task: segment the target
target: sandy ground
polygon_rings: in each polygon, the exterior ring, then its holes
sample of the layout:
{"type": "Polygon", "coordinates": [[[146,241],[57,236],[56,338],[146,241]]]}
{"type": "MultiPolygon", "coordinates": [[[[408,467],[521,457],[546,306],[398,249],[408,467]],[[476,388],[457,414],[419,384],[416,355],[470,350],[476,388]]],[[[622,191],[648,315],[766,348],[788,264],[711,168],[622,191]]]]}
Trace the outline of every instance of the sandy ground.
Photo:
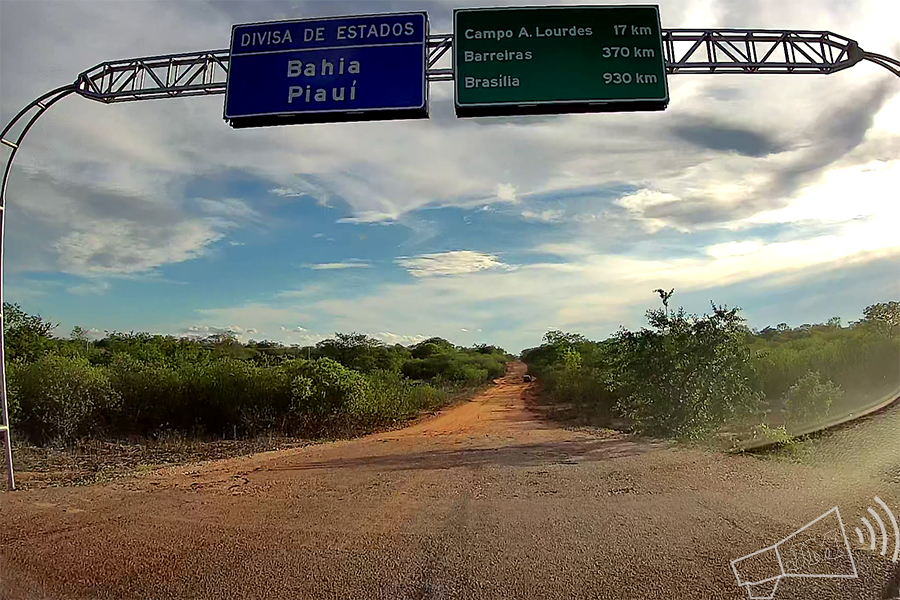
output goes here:
{"type": "Polygon", "coordinates": [[[524,365],[514,362],[507,376],[469,402],[401,430],[356,439],[156,471],[137,477],[92,486],[52,488],[0,494],[0,598],[318,599],[597,598],[747,598],[737,583],[729,561],[775,543],[837,505],[852,547],[849,555],[810,562],[809,572],[839,574],[855,566],[856,578],[783,578],[774,597],[800,599],[883,599],[898,596],[896,563],[858,545],[854,531],[876,494],[900,515],[900,483],[846,457],[839,466],[797,464],[692,450],[638,440],[617,432],[566,429],[537,415],[533,402],[534,386],[522,382],[524,365]]]}

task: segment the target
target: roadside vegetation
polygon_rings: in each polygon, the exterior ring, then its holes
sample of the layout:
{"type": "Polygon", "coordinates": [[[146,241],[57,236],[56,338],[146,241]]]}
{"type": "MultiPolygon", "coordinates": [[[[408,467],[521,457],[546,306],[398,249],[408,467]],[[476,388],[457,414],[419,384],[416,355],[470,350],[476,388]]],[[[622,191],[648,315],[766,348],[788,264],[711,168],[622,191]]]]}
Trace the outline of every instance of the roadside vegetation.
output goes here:
{"type": "Polygon", "coordinates": [[[286,346],[268,341],[241,343],[230,334],[195,339],[137,333],[108,332],[101,340],[91,340],[81,328],[75,328],[69,338],[54,337],[55,324],[24,312],[18,305],[4,304],[8,390],[12,423],[16,436],[37,445],[64,445],[87,438],[147,438],[165,435],[241,438],[268,434],[317,438],[351,434],[389,426],[444,405],[461,394],[504,374],[509,355],[494,346],[459,347],[441,338],[431,338],[413,346],[389,345],[361,333],[338,334],[311,347],[286,346]]]}
{"type": "Polygon", "coordinates": [[[570,405],[575,413],[602,424],[622,423],[640,434],[688,440],[709,439],[715,436],[735,441],[756,438],[783,440],[809,426],[870,407],[889,394],[900,393],[900,302],[892,301],[867,306],[861,319],[844,326],[837,317],[820,324],[808,324],[793,328],[784,323],[761,330],[749,330],[738,309],[712,304],[709,314],[689,315],[682,309],[668,308],[673,291],[656,290],[664,306],[646,312],[648,325],[637,332],[623,329],[604,341],[592,341],[579,334],[549,331],[540,346],[523,351],[522,359],[542,383],[545,394],[552,402],[570,405]]]}

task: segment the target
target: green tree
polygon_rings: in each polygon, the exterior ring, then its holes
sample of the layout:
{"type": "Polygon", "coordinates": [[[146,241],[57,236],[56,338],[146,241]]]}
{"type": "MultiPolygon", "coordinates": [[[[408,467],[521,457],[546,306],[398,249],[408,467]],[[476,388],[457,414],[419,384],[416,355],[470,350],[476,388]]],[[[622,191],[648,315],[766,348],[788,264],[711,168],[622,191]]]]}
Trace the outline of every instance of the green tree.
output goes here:
{"type": "Polygon", "coordinates": [[[576,350],[572,348],[567,348],[563,353],[563,367],[566,371],[574,373],[579,371],[582,367],[582,355],[576,350]]]}
{"type": "Polygon", "coordinates": [[[330,338],[319,342],[316,346],[317,356],[331,359],[349,368],[365,373],[378,369],[387,369],[391,370],[400,367],[392,359],[392,352],[379,340],[365,334],[355,333],[336,333],[334,338],[330,338]]]}
{"type": "Polygon", "coordinates": [[[866,307],[863,312],[864,317],[863,321],[877,330],[885,333],[892,338],[895,334],[900,331],[900,302],[896,301],[888,301],[890,302],[877,303],[866,307]]]}
{"type": "Polygon", "coordinates": [[[749,351],[745,343],[747,331],[737,308],[730,309],[712,304],[712,313],[698,317],[686,315],[683,308],[668,314],[665,309],[650,310],[647,314],[650,327],[637,332],[622,330],[616,335],[614,380],[620,395],[619,409],[633,420],[637,430],[648,434],[674,437],[697,438],[710,433],[732,418],[757,411],[761,396],[752,390],[748,375],[749,351]]]}
{"type": "Polygon", "coordinates": [[[455,353],[457,349],[455,345],[443,338],[437,337],[431,337],[412,346],[410,350],[413,358],[425,358],[437,354],[446,354],[455,353]]]}
{"type": "Polygon", "coordinates": [[[543,340],[545,344],[557,347],[570,347],[579,345],[587,341],[587,340],[582,334],[568,333],[557,330],[550,330],[544,335],[543,340]]]}
{"type": "Polygon", "coordinates": [[[654,290],[660,297],[665,312],[668,314],[668,306],[669,300],[674,293],[674,287],[667,292],[660,288],[654,290]]]}
{"type": "Polygon", "coordinates": [[[76,325],[72,330],[70,337],[74,341],[84,345],[86,352],[89,348],[90,342],[88,332],[81,327],[76,325]]]}
{"type": "Polygon", "coordinates": [[[434,355],[440,354],[447,348],[443,348],[437,344],[433,343],[422,343],[415,346],[411,351],[411,357],[418,359],[422,359],[430,357],[434,355]]]}
{"type": "Polygon", "coordinates": [[[27,362],[32,362],[49,351],[52,346],[50,333],[59,325],[45,320],[38,315],[30,315],[23,311],[18,304],[3,303],[3,331],[7,357],[11,360],[21,360],[27,362]]]}

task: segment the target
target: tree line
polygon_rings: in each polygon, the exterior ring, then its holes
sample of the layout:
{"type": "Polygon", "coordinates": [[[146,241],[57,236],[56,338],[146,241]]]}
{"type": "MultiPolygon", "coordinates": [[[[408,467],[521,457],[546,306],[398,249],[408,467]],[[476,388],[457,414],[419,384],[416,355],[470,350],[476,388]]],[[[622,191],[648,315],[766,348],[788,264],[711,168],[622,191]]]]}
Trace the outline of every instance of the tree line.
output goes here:
{"type": "Polygon", "coordinates": [[[101,340],[91,340],[83,328],[75,327],[68,339],[52,335],[57,325],[15,304],[3,304],[10,418],[17,435],[39,444],[68,443],[84,437],[150,436],[173,431],[199,436],[272,433],[316,437],[353,433],[401,422],[425,410],[440,407],[460,393],[503,375],[510,356],[501,348],[484,344],[466,349],[436,336],[411,346],[391,345],[361,333],[339,333],[312,346],[289,346],[265,340],[242,343],[229,333],[193,338],[135,332],[107,332],[101,340]]]}
{"type": "Polygon", "coordinates": [[[784,427],[786,432],[873,404],[887,394],[900,393],[900,302],[890,301],[866,306],[861,319],[844,326],[839,318],[792,328],[785,323],[759,330],[748,329],[739,309],[711,304],[711,311],[702,315],[687,314],[683,308],[669,309],[669,301],[675,290],[655,290],[664,306],[646,311],[647,325],[636,332],[622,328],[608,339],[593,342],[580,334],[549,330],[540,346],[523,351],[521,358],[543,383],[545,392],[554,400],[572,404],[578,412],[608,422],[625,421],[637,432],[655,436],[691,439],[704,438],[726,430],[745,431],[784,427]]]}

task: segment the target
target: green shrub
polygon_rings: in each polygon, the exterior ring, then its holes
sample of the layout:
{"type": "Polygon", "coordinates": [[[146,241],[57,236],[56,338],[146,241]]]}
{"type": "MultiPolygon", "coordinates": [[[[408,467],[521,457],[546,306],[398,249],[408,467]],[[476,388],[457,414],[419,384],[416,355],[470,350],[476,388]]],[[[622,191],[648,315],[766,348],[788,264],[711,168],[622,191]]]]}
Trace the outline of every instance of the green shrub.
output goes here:
{"type": "Polygon", "coordinates": [[[85,359],[80,357],[73,358],[51,355],[47,355],[34,362],[14,369],[10,374],[13,379],[11,389],[16,395],[21,414],[20,425],[27,435],[42,442],[53,440],[68,442],[85,435],[102,433],[110,428],[120,404],[120,396],[112,386],[106,368],[93,366],[85,359]]]}
{"type": "Polygon", "coordinates": [[[282,367],[271,368],[259,367],[250,362],[232,358],[221,358],[196,367],[186,366],[180,369],[181,407],[178,412],[192,420],[184,426],[205,429],[210,432],[229,431],[236,426],[245,434],[277,426],[284,418],[294,400],[291,369],[282,367]]]}
{"type": "Polygon", "coordinates": [[[793,385],[789,389],[784,398],[784,404],[786,420],[793,423],[809,422],[819,419],[827,415],[833,403],[843,396],[843,389],[829,380],[822,381],[820,373],[816,371],[808,371],[793,385]]]}
{"type": "Polygon", "coordinates": [[[788,424],[819,419],[832,410],[851,411],[900,390],[900,333],[897,301],[867,306],[862,320],[842,328],[840,319],[832,318],[826,323],[792,328],[785,324],[751,333],[736,311],[713,306],[713,314],[698,317],[685,315],[683,310],[670,312],[666,303],[671,294],[664,294],[664,310],[648,311],[649,327],[634,333],[626,330],[603,342],[590,342],[579,334],[549,331],[541,346],[522,351],[530,373],[537,375],[545,391],[555,400],[573,403],[579,410],[590,411],[614,406],[611,411],[630,418],[638,431],[655,435],[692,438],[704,436],[723,427],[750,433],[768,414],[784,412],[788,424]]]}
{"type": "Polygon", "coordinates": [[[347,412],[350,405],[364,401],[367,390],[367,383],[365,377],[359,373],[346,367],[331,359],[323,358],[301,365],[301,372],[292,380],[292,392],[291,409],[296,412],[317,417],[347,412]]]}
{"type": "Polygon", "coordinates": [[[4,325],[7,336],[9,402],[11,417],[23,434],[40,444],[51,439],[69,440],[85,434],[152,435],[165,430],[213,434],[236,431],[243,435],[275,430],[291,434],[317,434],[327,430],[391,422],[447,401],[449,390],[504,374],[506,355],[495,347],[459,348],[441,338],[429,338],[417,347],[417,359],[409,348],[389,345],[363,334],[340,334],[313,347],[297,348],[266,341],[241,344],[231,333],[190,339],[144,333],[108,332],[105,338],[92,342],[82,328],[75,327],[70,340],[51,337],[54,325],[7,304],[4,325]],[[415,380],[400,376],[401,369],[415,380]]]}
{"type": "Polygon", "coordinates": [[[440,389],[426,383],[410,382],[407,388],[407,402],[411,409],[410,414],[414,411],[431,409],[439,406],[447,402],[450,396],[446,389],[440,389]]]}
{"type": "Polygon", "coordinates": [[[427,358],[436,354],[441,354],[442,348],[435,343],[425,343],[417,345],[411,352],[412,358],[420,359],[427,358]]]}
{"type": "Polygon", "coordinates": [[[405,416],[409,411],[407,403],[408,380],[398,373],[387,371],[373,371],[366,376],[367,383],[366,394],[362,397],[356,399],[349,408],[351,413],[355,418],[366,421],[376,421],[391,420],[405,416]]]}
{"type": "MultiPolygon", "coordinates": [[[[471,384],[485,382],[501,376],[505,373],[506,359],[495,354],[486,354],[475,352],[462,352],[454,349],[447,351],[428,355],[427,358],[414,358],[404,363],[401,370],[406,377],[417,380],[456,383],[467,383],[471,384]]],[[[429,344],[438,349],[437,344],[429,344]]]]}
{"type": "Polygon", "coordinates": [[[275,429],[285,430],[293,396],[292,381],[289,371],[283,367],[283,362],[281,366],[269,367],[254,366],[249,373],[249,379],[244,402],[240,406],[239,413],[240,425],[245,432],[250,433],[268,431],[275,429]]]}
{"type": "Polygon", "coordinates": [[[20,417],[20,402],[21,392],[18,385],[21,380],[20,371],[25,367],[21,363],[9,362],[6,366],[7,390],[7,403],[9,422],[12,424],[16,424],[20,417]]]}
{"type": "Polygon", "coordinates": [[[762,423],[753,428],[754,437],[761,439],[765,443],[769,443],[781,446],[786,446],[794,442],[794,438],[788,433],[784,425],[774,428],[770,427],[766,424],[762,423]]]}
{"type": "Polygon", "coordinates": [[[402,373],[411,379],[424,380],[431,380],[436,378],[447,372],[452,366],[454,362],[453,357],[448,354],[436,354],[423,359],[413,359],[405,363],[402,368],[402,373]]]}
{"type": "Polygon", "coordinates": [[[587,341],[582,335],[551,331],[545,336],[543,345],[523,352],[523,358],[529,363],[529,372],[537,374],[547,393],[557,401],[571,403],[581,412],[608,419],[614,416],[628,416],[637,432],[665,437],[696,438],[706,436],[730,419],[756,412],[762,395],[752,390],[752,369],[748,366],[749,352],[746,346],[746,331],[736,309],[713,306],[712,314],[699,317],[686,315],[683,311],[654,310],[647,313],[650,326],[637,332],[622,330],[611,339],[599,343],[587,341]]]}
{"type": "Polygon", "coordinates": [[[777,334],[762,333],[751,342],[753,353],[752,361],[757,374],[753,386],[769,399],[772,410],[784,409],[782,402],[790,387],[809,371],[816,371],[846,391],[844,399],[861,405],[877,399],[900,388],[900,338],[890,339],[867,327],[845,328],[816,327],[798,331],[789,329],[777,334]]]}
{"type": "Polygon", "coordinates": [[[577,370],[563,370],[554,372],[550,380],[553,386],[552,393],[555,400],[562,402],[569,402],[582,412],[608,421],[615,413],[615,409],[618,398],[604,371],[593,368],[581,368],[577,370]]]}
{"type": "Polygon", "coordinates": [[[488,370],[477,366],[477,365],[469,363],[455,362],[442,374],[442,378],[447,381],[470,384],[478,383],[486,381],[488,377],[488,370]]]}
{"type": "Polygon", "coordinates": [[[747,373],[749,353],[745,343],[745,331],[737,310],[714,306],[710,315],[688,317],[682,310],[671,314],[664,310],[648,311],[648,318],[653,329],[635,333],[623,331],[617,335],[616,380],[622,391],[620,406],[622,412],[630,417],[638,431],[653,435],[691,439],[705,437],[731,419],[758,410],[760,395],[752,390],[747,373]]]}
{"type": "Polygon", "coordinates": [[[114,356],[109,368],[111,384],[121,399],[117,422],[119,431],[131,433],[146,434],[173,427],[181,428],[185,425],[179,413],[186,407],[182,400],[180,371],[161,363],[148,364],[136,359],[130,354],[122,353],[114,356]]]}
{"type": "Polygon", "coordinates": [[[470,356],[468,360],[472,363],[487,371],[484,380],[492,380],[496,378],[501,377],[505,374],[507,361],[505,356],[496,354],[488,354],[483,354],[470,356]]]}

